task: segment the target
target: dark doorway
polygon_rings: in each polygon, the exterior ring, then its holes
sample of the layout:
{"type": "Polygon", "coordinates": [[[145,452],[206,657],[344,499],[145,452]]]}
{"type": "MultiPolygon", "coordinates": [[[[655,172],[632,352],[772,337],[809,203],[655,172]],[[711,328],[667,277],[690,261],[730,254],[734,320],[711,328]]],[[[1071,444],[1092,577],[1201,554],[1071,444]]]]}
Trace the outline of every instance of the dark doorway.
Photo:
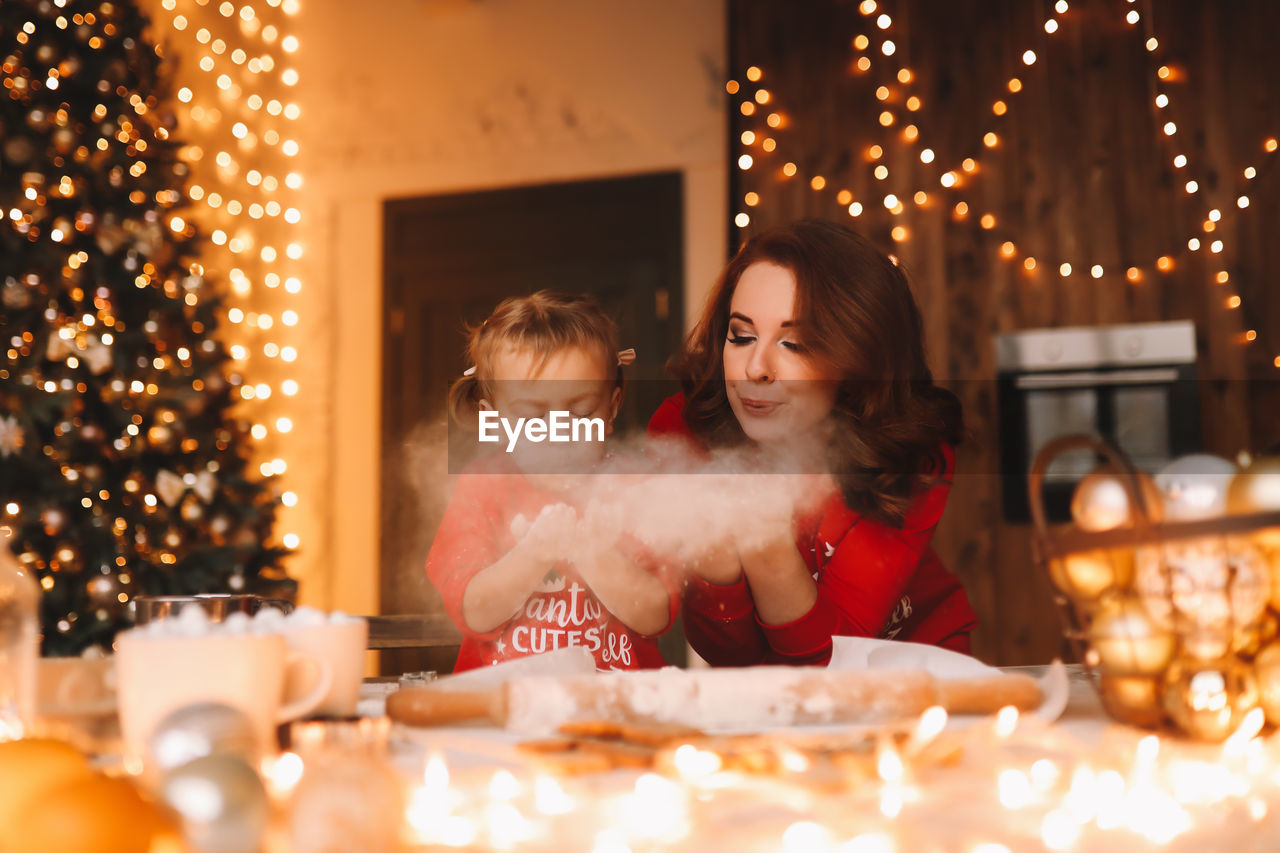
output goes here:
{"type": "MultiPolygon", "coordinates": [[[[683,332],[683,193],[680,173],[649,175],[387,201],[384,208],[384,299],[382,417],[383,464],[380,595],[383,614],[439,614],[440,600],[424,575],[425,558],[440,519],[447,480],[445,402],[450,383],[463,372],[464,326],[482,321],[501,299],[546,288],[594,294],[620,325],[622,345],[636,347],[637,361],[627,374],[632,380],[617,424],[623,432],[641,428],[672,386],[662,381],[664,361],[678,349],[683,332]]],[[[452,668],[456,646],[383,652],[383,672],[452,668]]]]}

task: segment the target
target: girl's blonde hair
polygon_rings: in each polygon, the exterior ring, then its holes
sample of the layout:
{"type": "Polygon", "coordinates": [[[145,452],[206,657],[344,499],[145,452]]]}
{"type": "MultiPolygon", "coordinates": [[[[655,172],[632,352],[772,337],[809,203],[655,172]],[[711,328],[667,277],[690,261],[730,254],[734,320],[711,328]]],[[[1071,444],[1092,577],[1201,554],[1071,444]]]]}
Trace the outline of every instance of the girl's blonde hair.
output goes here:
{"type": "Polygon", "coordinates": [[[618,363],[618,326],[592,296],[567,294],[550,290],[540,290],[528,296],[508,298],[501,302],[482,324],[467,329],[468,340],[466,350],[468,363],[474,367],[454,382],[450,390],[448,404],[451,416],[462,425],[470,424],[481,400],[490,396],[495,362],[500,352],[509,347],[533,352],[539,370],[558,351],[575,348],[598,352],[606,365],[616,366],[615,383],[618,388],[623,386],[622,365],[618,363]]]}

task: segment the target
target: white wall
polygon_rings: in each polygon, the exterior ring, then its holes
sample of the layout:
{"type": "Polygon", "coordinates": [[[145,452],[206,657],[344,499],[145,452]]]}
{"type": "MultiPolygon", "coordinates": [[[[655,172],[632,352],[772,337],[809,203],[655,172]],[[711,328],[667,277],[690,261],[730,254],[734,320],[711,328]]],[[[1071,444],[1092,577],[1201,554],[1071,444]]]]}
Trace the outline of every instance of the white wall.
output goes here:
{"type": "Polygon", "coordinates": [[[378,611],[382,202],[388,198],[679,169],[685,177],[686,315],[694,317],[726,256],[725,13],[723,0],[384,0],[368,4],[305,0],[297,22],[301,152],[297,165],[306,177],[303,200],[307,263],[295,457],[299,495],[312,509],[299,524],[304,549],[293,566],[305,603],[367,613],[378,611]]]}

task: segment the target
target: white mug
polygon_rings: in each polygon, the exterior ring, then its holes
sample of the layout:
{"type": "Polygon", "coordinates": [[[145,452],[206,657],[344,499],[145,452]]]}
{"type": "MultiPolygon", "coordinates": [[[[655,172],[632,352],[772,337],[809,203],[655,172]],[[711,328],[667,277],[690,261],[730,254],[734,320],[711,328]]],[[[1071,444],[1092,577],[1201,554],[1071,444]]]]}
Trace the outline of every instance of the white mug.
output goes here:
{"type": "Polygon", "coordinates": [[[197,702],[219,702],[243,711],[250,718],[261,750],[272,752],[274,727],[312,712],[326,697],[333,679],[333,667],[322,657],[288,648],[284,637],[278,634],[243,634],[213,633],[196,636],[154,636],[135,630],[119,634],[116,641],[117,698],[126,755],[138,761],[145,757],[147,741],[156,725],[171,712],[197,702]]]}
{"type": "Polygon", "coordinates": [[[368,640],[368,623],[365,619],[348,617],[335,621],[331,618],[323,624],[296,626],[287,626],[283,632],[290,649],[313,655],[328,662],[332,669],[332,683],[324,698],[314,710],[315,715],[339,716],[355,716],[363,678],[365,654],[368,640]]]}

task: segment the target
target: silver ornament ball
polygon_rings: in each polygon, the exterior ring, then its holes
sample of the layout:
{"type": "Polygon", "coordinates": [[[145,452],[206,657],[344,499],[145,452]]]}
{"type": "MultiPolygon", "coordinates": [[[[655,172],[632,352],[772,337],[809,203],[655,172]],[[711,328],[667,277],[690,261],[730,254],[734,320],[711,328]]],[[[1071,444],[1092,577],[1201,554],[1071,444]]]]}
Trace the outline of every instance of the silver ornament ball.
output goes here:
{"type": "Polygon", "coordinates": [[[243,759],[256,765],[261,753],[252,720],[242,711],[222,703],[212,702],[201,702],[179,708],[164,717],[156,726],[147,741],[147,766],[161,772],[170,771],[196,759],[213,755],[227,755],[243,759]]]}
{"type": "Polygon", "coordinates": [[[184,836],[190,848],[197,853],[257,853],[261,848],[269,817],[269,804],[262,780],[252,766],[240,757],[232,755],[209,755],[189,762],[169,772],[161,785],[161,798],[181,817],[184,836]]]}
{"type": "Polygon", "coordinates": [[[1163,499],[1167,519],[1171,521],[1189,521],[1226,515],[1228,487],[1238,471],[1236,465],[1227,459],[1207,454],[1191,454],[1171,461],[1155,474],[1154,479],[1163,499]]]}

